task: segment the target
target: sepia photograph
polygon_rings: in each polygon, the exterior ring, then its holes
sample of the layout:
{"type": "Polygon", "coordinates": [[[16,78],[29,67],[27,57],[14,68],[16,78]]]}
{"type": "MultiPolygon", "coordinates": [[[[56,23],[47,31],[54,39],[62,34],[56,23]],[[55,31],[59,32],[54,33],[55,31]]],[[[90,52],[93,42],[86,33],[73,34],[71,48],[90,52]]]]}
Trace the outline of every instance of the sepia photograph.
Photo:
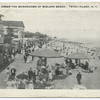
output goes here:
{"type": "Polygon", "coordinates": [[[7,89],[22,90],[22,89],[29,90],[56,90],[95,90],[100,90],[100,16],[100,3],[68,3],[64,2],[48,3],[35,3],[0,3],[0,89],[7,90],[7,89]]]}

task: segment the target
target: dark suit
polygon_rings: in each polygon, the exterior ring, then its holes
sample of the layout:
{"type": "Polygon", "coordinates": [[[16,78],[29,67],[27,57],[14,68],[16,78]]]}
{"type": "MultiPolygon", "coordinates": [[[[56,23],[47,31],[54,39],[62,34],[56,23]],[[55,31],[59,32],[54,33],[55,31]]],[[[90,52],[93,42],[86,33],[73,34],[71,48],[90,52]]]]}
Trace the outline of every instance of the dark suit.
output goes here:
{"type": "Polygon", "coordinates": [[[31,80],[33,76],[33,71],[31,70],[28,71],[29,80],[31,80]]]}
{"type": "Polygon", "coordinates": [[[79,73],[78,73],[76,78],[77,78],[78,85],[79,84],[81,84],[81,79],[82,75],[79,73]]]}

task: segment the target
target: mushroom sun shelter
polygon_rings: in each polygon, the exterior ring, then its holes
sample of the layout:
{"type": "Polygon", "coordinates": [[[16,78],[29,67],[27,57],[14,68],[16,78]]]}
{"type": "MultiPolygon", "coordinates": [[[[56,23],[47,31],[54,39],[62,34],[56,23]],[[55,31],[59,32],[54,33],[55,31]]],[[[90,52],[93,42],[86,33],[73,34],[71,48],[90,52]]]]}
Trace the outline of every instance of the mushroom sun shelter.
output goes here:
{"type": "Polygon", "coordinates": [[[39,57],[52,58],[60,58],[62,56],[60,54],[55,51],[54,50],[45,48],[46,49],[43,49],[37,50],[29,54],[33,56],[39,57]]]}
{"type": "Polygon", "coordinates": [[[66,58],[75,59],[90,59],[90,57],[82,53],[74,53],[72,54],[71,54],[67,56],[66,57],[66,58]]]}

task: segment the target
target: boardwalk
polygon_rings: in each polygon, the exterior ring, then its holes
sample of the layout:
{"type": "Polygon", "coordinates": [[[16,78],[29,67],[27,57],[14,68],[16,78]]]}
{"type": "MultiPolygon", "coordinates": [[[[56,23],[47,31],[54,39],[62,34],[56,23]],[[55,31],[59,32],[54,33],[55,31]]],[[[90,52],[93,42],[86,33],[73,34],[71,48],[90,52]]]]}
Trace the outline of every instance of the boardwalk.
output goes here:
{"type": "MultiPolygon", "coordinates": [[[[97,67],[97,69],[92,73],[87,73],[81,72],[82,74],[82,86],[85,87],[87,88],[85,89],[100,89],[100,61],[95,61],[93,62],[95,67],[97,67]]],[[[76,76],[78,72],[76,71],[78,70],[74,69],[72,71],[72,75],[70,75],[70,76],[63,79],[56,79],[52,82],[54,82],[54,88],[57,89],[73,89],[77,84],[76,76]]],[[[23,59],[23,55],[22,54],[18,55],[20,54],[17,54],[15,61],[8,66],[10,69],[12,66],[16,66],[15,67],[17,71],[16,75],[17,73],[17,75],[23,72],[28,71],[31,66],[32,70],[35,70],[36,66],[36,63],[38,59],[37,57],[34,59],[35,60],[29,63],[24,63],[23,59]]],[[[6,87],[6,82],[4,81],[5,79],[5,70],[1,72],[0,75],[0,89],[5,89],[6,87]]],[[[57,62],[62,63],[64,60],[64,58],[58,58],[56,59],[52,58],[54,59],[49,58],[48,61],[48,63],[52,65],[56,63],[54,62],[57,62]]]]}

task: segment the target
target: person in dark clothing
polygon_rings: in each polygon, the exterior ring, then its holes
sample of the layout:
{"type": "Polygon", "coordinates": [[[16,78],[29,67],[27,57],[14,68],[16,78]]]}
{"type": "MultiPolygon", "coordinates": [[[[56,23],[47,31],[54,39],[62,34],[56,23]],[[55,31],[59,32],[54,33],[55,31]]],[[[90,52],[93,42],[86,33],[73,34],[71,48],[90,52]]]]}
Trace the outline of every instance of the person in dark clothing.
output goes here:
{"type": "Polygon", "coordinates": [[[80,73],[81,72],[79,72],[76,77],[77,79],[78,84],[81,84],[81,80],[82,76],[80,73]]]}
{"type": "Polygon", "coordinates": [[[84,66],[83,62],[82,64],[81,62],[81,68],[85,69],[84,66]]]}
{"type": "Polygon", "coordinates": [[[58,75],[61,75],[63,73],[59,70],[58,66],[55,72],[57,76],[58,75]]]}
{"type": "Polygon", "coordinates": [[[34,56],[32,56],[32,62],[34,60],[34,56]]]}
{"type": "Polygon", "coordinates": [[[19,54],[21,53],[21,49],[18,50],[19,54]]]}
{"type": "Polygon", "coordinates": [[[78,63],[78,59],[75,59],[76,66],[78,63]]]}
{"type": "Polygon", "coordinates": [[[33,73],[33,81],[35,84],[36,80],[36,75],[37,77],[36,73],[36,69],[33,73]]]}
{"type": "Polygon", "coordinates": [[[28,51],[24,53],[26,54],[24,55],[29,56],[28,52],[28,51]]]}
{"type": "Polygon", "coordinates": [[[16,52],[18,53],[18,48],[16,52]]]}
{"type": "Polygon", "coordinates": [[[88,67],[89,65],[87,61],[85,63],[85,69],[88,70],[88,67]]]}
{"type": "Polygon", "coordinates": [[[15,60],[16,52],[13,53],[14,58],[15,60]]]}
{"type": "Polygon", "coordinates": [[[74,63],[71,64],[72,69],[76,68],[75,67],[74,63]]]}
{"type": "Polygon", "coordinates": [[[9,55],[10,62],[12,58],[11,56],[11,52],[9,55]]]}
{"type": "Polygon", "coordinates": [[[11,78],[12,80],[15,79],[16,71],[17,70],[13,67],[11,70],[11,78]]]}
{"type": "Polygon", "coordinates": [[[33,53],[34,49],[34,47],[32,50],[33,53]]]}
{"type": "Polygon", "coordinates": [[[26,48],[25,50],[25,54],[27,52],[26,48]]]}
{"type": "Polygon", "coordinates": [[[33,72],[31,67],[30,70],[28,72],[29,79],[30,81],[33,77],[33,72]]]}
{"type": "Polygon", "coordinates": [[[66,64],[68,64],[68,59],[65,60],[66,64]]]}
{"type": "Polygon", "coordinates": [[[25,64],[27,60],[27,56],[25,55],[24,55],[24,60],[25,64]]]}
{"type": "Polygon", "coordinates": [[[72,63],[72,59],[70,59],[69,63],[71,64],[72,63]]]}
{"type": "Polygon", "coordinates": [[[25,85],[21,80],[20,83],[18,87],[18,89],[25,89],[25,85]]]}

